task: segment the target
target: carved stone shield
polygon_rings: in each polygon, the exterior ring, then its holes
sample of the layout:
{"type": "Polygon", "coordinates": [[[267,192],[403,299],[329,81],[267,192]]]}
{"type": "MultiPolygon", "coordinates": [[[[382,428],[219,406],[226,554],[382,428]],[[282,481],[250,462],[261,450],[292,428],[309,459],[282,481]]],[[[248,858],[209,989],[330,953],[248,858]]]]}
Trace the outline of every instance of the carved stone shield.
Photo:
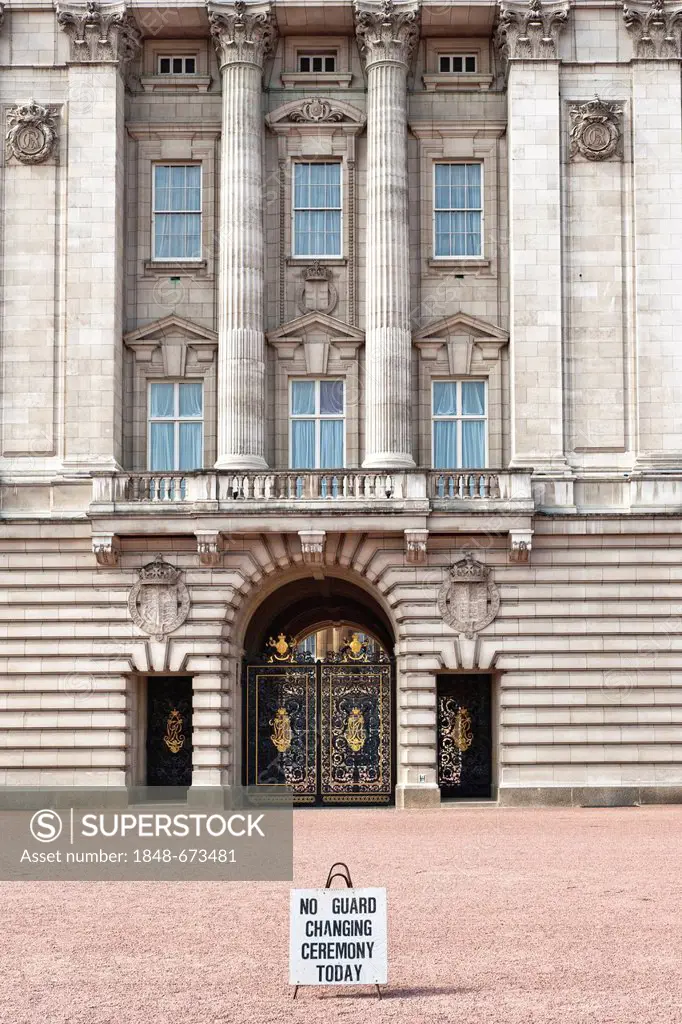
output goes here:
{"type": "Polygon", "coordinates": [[[453,565],[449,571],[448,578],[441,588],[438,598],[439,608],[445,622],[470,639],[493,620],[497,614],[500,604],[499,591],[490,578],[491,570],[476,560],[472,552],[465,552],[464,557],[453,565]]]}
{"type": "Polygon", "coordinates": [[[188,589],[182,581],[180,571],[164,561],[161,555],[157,555],[156,559],[140,570],[138,582],[134,585],[129,594],[128,605],[131,617],[138,628],[160,641],[186,621],[189,612],[190,600],[188,589]]]}

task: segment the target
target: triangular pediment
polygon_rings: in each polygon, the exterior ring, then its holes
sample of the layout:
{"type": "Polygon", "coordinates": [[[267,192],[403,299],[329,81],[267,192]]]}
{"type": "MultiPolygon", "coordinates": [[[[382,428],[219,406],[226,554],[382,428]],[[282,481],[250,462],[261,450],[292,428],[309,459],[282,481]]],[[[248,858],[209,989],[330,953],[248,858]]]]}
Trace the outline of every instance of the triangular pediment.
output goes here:
{"type": "Polygon", "coordinates": [[[328,334],[330,342],[354,342],[363,343],[365,337],[364,332],[355,327],[346,324],[327,314],[313,311],[285,324],[267,334],[268,341],[272,343],[281,342],[304,338],[309,335],[319,333],[328,334]]]}
{"type": "Polygon", "coordinates": [[[432,339],[441,339],[456,335],[469,335],[476,339],[484,339],[495,340],[503,343],[508,341],[509,337],[508,332],[478,317],[459,311],[449,317],[443,318],[423,328],[414,336],[416,341],[426,341],[432,339]]]}
{"type": "Polygon", "coordinates": [[[145,325],[125,335],[124,340],[126,344],[133,344],[137,342],[148,343],[155,342],[160,343],[165,339],[182,335],[190,345],[194,342],[218,344],[218,338],[217,333],[179,316],[172,314],[164,318],[145,325]]]}

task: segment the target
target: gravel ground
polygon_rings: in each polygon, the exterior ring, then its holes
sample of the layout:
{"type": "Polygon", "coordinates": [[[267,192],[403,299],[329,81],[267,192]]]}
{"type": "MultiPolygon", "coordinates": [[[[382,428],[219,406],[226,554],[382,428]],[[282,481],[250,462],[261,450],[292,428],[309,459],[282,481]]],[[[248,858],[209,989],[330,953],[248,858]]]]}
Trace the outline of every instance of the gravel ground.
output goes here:
{"type": "Polygon", "coordinates": [[[347,860],[357,885],[387,886],[389,903],[389,984],[380,1003],[369,989],[303,989],[294,1004],[287,980],[289,885],[280,883],[31,883],[0,884],[0,907],[5,924],[0,955],[0,1020],[5,1024],[274,1024],[281,1022],[466,1022],[470,1024],[653,1024],[682,1021],[682,932],[680,858],[682,808],[543,810],[447,807],[434,812],[352,809],[295,812],[295,883],[302,887],[322,885],[330,862],[347,860]]]}

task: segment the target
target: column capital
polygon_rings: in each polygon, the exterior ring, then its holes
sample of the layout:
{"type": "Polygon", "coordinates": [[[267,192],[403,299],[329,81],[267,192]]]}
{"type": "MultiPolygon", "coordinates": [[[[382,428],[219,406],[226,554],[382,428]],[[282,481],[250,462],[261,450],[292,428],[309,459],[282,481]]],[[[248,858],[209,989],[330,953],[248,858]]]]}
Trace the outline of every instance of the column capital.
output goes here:
{"type": "Polygon", "coordinates": [[[223,4],[212,2],[207,3],[210,28],[221,69],[228,65],[245,63],[255,65],[262,70],[266,61],[274,52],[277,36],[277,31],[270,2],[249,5],[243,0],[234,0],[230,3],[223,4]]]}
{"type": "Polygon", "coordinates": [[[419,4],[413,1],[397,3],[393,0],[381,0],[377,3],[370,0],[354,0],[354,7],[356,34],[362,58],[367,69],[374,64],[390,62],[403,64],[409,67],[419,39],[419,4]]]}
{"type": "Polygon", "coordinates": [[[503,60],[550,60],[558,58],[558,44],[561,31],[568,19],[569,5],[565,0],[555,0],[546,4],[539,0],[503,0],[500,11],[500,18],[496,38],[496,44],[503,60]]]}
{"type": "Polygon", "coordinates": [[[648,3],[634,0],[634,3],[623,3],[623,15],[625,24],[632,37],[633,45],[633,54],[635,58],[664,60],[682,58],[682,4],[669,4],[662,0],[652,0],[648,3]]]}
{"type": "Polygon", "coordinates": [[[100,4],[93,0],[87,0],[86,4],[70,3],[55,3],[55,9],[58,23],[70,39],[71,59],[72,63],[90,63],[115,62],[124,65],[131,61],[141,49],[141,34],[124,3],[100,4]]]}
{"type": "Polygon", "coordinates": [[[0,29],[2,28],[4,21],[5,10],[5,6],[4,3],[0,2],[0,29]]]}

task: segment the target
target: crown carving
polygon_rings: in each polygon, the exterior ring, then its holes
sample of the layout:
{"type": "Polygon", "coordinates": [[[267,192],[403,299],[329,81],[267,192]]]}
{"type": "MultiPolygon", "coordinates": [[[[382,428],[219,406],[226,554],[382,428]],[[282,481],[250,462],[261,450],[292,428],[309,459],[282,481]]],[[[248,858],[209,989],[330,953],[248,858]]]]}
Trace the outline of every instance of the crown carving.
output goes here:
{"type": "Polygon", "coordinates": [[[450,569],[450,579],[455,582],[480,583],[487,583],[489,579],[491,571],[488,567],[477,561],[472,552],[468,551],[464,553],[463,558],[456,562],[450,569]]]}
{"type": "Polygon", "coordinates": [[[332,276],[331,270],[327,267],[322,265],[319,260],[303,269],[302,275],[305,281],[330,281],[332,276]]]}
{"type": "Polygon", "coordinates": [[[157,554],[153,562],[147,564],[139,570],[139,583],[143,585],[148,584],[152,584],[175,585],[181,576],[182,572],[163,560],[162,554],[157,554]]]}

